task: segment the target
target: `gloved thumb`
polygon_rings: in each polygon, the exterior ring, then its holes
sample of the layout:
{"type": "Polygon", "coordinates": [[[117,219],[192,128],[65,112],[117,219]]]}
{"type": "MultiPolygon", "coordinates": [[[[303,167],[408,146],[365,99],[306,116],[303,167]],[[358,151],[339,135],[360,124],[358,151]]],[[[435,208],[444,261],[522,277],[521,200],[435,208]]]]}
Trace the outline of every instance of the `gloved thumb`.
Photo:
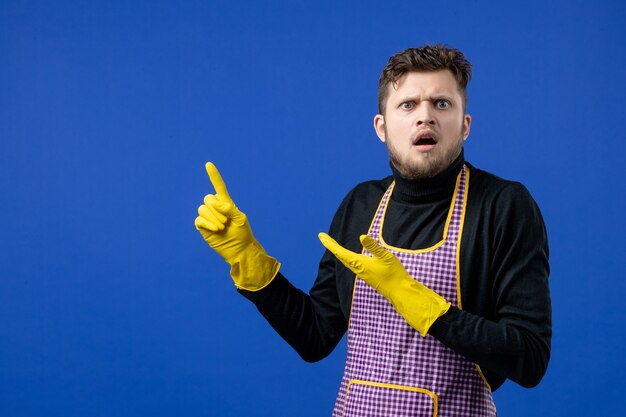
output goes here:
{"type": "Polygon", "coordinates": [[[221,201],[217,200],[215,196],[211,195],[207,197],[208,203],[213,208],[219,213],[231,219],[234,225],[240,226],[244,225],[247,219],[245,214],[240,211],[232,202],[228,201],[221,201]]]}
{"type": "Polygon", "coordinates": [[[224,201],[220,201],[215,198],[215,196],[209,195],[205,201],[205,205],[209,205],[221,214],[228,217],[232,217],[236,208],[232,202],[224,201]]]}
{"type": "Polygon", "coordinates": [[[360,235],[360,241],[364,248],[370,252],[376,257],[382,259],[387,259],[394,254],[392,254],[378,244],[373,238],[368,235],[360,235]]]}
{"type": "Polygon", "coordinates": [[[232,209],[230,214],[231,222],[237,226],[242,226],[246,224],[247,220],[247,216],[236,207],[232,204],[232,209]]]}

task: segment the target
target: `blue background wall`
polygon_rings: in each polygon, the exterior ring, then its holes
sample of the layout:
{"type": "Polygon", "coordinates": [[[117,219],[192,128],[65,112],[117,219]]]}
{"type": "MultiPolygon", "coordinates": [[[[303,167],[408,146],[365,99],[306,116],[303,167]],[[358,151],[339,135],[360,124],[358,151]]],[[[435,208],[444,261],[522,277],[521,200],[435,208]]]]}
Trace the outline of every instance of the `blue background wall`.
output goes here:
{"type": "Polygon", "coordinates": [[[543,210],[551,242],[551,284],[554,313],[553,357],[542,385],[529,391],[509,382],[494,394],[501,416],[610,415],[624,410],[622,375],[626,370],[626,319],[624,267],[625,197],[623,181],[625,84],[624,80],[626,7],[623,2],[451,2],[331,2],[133,1],[0,1],[0,416],[211,416],[329,416],[346,356],[343,343],[326,361],[306,365],[265,323],[253,306],[235,292],[225,263],[204,243],[192,224],[203,196],[212,190],[203,165],[208,159],[217,163],[238,205],[249,215],[256,235],[269,252],[283,261],[283,273],[306,291],[314,279],[322,248],[315,234],[326,229],[341,198],[356,182],[388,175],[387,154],[372,130],[378,76],[388,57],[399,50],[429,42],[444,42],[464,50],[475,67],[469,90],[469,113],[473,115],[472,131],[466,147],[466,158],[477,166],[526,184],[543,210]]]}

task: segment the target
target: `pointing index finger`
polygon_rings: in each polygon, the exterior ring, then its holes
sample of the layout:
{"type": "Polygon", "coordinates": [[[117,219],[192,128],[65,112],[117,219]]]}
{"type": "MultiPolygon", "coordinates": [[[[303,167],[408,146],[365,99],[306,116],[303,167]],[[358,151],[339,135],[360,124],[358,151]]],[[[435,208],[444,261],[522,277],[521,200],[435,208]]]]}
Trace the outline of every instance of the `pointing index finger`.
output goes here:
{"type": "Polygon", "coordinates": [[[369,258],[351,251],[343,247],[327,234],[323,233],[319,233],[318,236],[323,245],[341,261],[348,269],[357,274],[363,273],[364,269],[363,260],[368,259],[369,258]]]}
{"type": "Polygon", "coordinates": [[[359,257],[361,255],[347,249],[343,247],[331,237],[325,233],[319,233],[318,237],[323,245],[341,261],[344,263],[351,261],[351,260],[359,257]]]}
{"type": "Polygon", "coordinates": [[[207,162],[205,166],[207,172],[211,182],[218,196],[222,197],[227,200],[231,200],[230,196],[228,192],[225,184],[219,172],[215,166],[212,162],[207,162]]]}

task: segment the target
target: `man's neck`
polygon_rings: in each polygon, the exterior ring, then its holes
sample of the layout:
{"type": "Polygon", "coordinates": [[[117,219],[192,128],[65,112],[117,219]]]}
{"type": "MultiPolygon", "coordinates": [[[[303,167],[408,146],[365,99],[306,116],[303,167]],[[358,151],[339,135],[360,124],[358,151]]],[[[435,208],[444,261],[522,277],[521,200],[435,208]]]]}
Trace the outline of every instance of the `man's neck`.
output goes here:
{"type": "Polygon", "coordinates": [[[456,183],[456,179],[464,163],[464,153],[462,149],[460,154],[448,167],[438,174],[430,178],[415,180],[404,178],[394,166],[390,163],[395,183],[393,198],[399,202],[412,203],[419,202],[439,196],[446,195],[454,191],[456,183]]]}

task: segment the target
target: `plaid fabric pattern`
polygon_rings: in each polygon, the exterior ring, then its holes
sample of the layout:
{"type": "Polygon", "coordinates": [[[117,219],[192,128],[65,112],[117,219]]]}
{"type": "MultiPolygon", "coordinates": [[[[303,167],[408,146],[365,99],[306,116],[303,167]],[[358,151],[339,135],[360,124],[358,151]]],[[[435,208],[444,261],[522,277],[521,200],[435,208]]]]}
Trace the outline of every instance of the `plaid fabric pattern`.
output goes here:
{"type": "MultiPolygon", "coordinates": [[[[348,332],[348,350],[344,374],[332,417],[379,417],[438,416],[442,417],[461,416],[495,416],[495,408],[490,391],[473,364],[438,341],[430,335],[424,338],[403,319],[386,299],[362,280],[356,279],[348,332]]],[[[456,253],[463,212],[467,173],[464,165],[457,181],[457,192],[444,243],[432,250],[420,253],[388,249],[400,260],[410,275],[458,307],[457,290],[456,253]]],[[[380,243],[381,226],[386,207],[393,189],[393,183],[384,195],[371,227],[370,236],[380,243]]]]}

